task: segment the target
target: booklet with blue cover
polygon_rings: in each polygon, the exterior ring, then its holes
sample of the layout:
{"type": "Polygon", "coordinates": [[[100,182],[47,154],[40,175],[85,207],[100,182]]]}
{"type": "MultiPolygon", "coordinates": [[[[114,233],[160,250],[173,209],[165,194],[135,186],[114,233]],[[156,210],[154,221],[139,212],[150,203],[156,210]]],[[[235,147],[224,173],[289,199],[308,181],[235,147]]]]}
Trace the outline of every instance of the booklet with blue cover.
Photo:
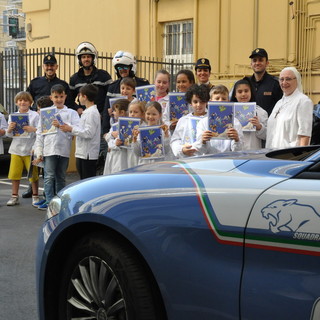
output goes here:
{"type": "Polygon", "coordinates": [[[227,135],[227,129],[234,127],[234,103],[228,102],[220,102],[208,101],[208,130],[213,131],[214,135],[213,139],[229,139],[227,135]]]}
{"type": "Polygon", "coordinates": [[[255,102],[251,102],[243,103],[236,102],[235,104],[234,102],[234,115],[236,119],[238,119],[242,127],[243,132],[244,131],[256,131],[256,129],[254,125],[249,122],[249,119],[254,117],[256,114],[256,104],[255,102]]]}
{"type": "Polygon", "coordinates": [[[16,123],[16,127],[14,128],[12,132],[13,134],[13,138],[29,138],[31,134],[24,130],[23,129],[24,126],[29,126],[29,114],[25,113],[14,113],[10,115],[10,121],[16,123]]]}
{"type": "Polygon", "coordinates": [[[40,109],[40,113],[41,131],[42,135],[53,134],[57,133],[58,128],[51,124],[55,120],[57,120],[56,115],[56,107],[54,106],[51,107],[43,108],[40,109]]]}
{"type": "Polygon", "coordinates": [[[170,119],[171,122],[179,120],[182,116],[187,115],[189,112],[189,106],[185,99],[185,93],[182,93],[170,92],[169,95],[170,119]]]}
{"type": "Polygon", "coordinates": [[[140,86],[135,88],[136,94],[137,99],[140,101],[144,101],[148,102],[151,101],[155,101],[156,92],[155,89],[155,85],[147,85],[145,86],[140,86]]]}
{"type": "Polygon", "coordinates": [[[190,117],[188,117],[187,125],[185,126],[184,131],[183,137],[182,144],[191,144],[195,142],[196,142],[197,126],[198,122],[202,119],[202,117],[192,116],[190,117]]]}
{"type": "Polygon", "coordinates": [[[163,137],[163,132],[160,126],[149,126],[145,127],[140,127],[140,137],[141,153],[141,157],[144,158],[151,159],[155,159],[164,158],[165,154],[164,150],[163,137]]]}
{"type": "Polygon", "coordinates": [[[133,135],[132,133],[133,129],[139,129],[140,122],[141,120],[140,118],[126,117],[119,117],[118,121],[119,135],[119,139],[123,141],[123,145],[120,146],[126,148],[131,147],[131,146],[133,139],[133,135]]]}

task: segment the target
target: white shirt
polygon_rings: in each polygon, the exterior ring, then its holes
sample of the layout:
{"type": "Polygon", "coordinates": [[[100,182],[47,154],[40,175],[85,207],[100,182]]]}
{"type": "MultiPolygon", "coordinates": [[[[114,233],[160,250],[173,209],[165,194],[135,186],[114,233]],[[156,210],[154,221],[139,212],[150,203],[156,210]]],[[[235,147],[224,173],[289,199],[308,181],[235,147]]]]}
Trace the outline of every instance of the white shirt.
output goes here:
{"type": "MultiPolygon", "coordinates": [[[[66,157],[70,157],[71,146],[72,138],[72,134],[68,132],[64,132],[58,129],[57,133],[45,135],[41,134],[41,121],[40,119],[37,131],[37,137],[35,147],[35,153],[37,157],[42,156],[52,156],[54,155],[66,157]]],[[[57,113],[59,113],[61,117],[63,122],[71,126],[79,126],[80,120],[78,113],[74,110],[64,106],[64,108],[60,109],[57,108],[57,113]]]]}
{"type": "MultiPolygon", "coordinates": [[[[13,154],[21,156],[27,156],[31,155],[31,151],[35,142],[36,138],[36,133],[32,132],[28,138],[13,138],[8,153],[13,154]]],[[[34,111],[30,110],[27,112],[29,115],[29,126],[35,127],[35,129],[38,125],[39,119],[39,114],[34,111]]],[[[13,133],[8,133],[8,128],[6,131],[6,135],[9,137],[13,137],[13,133]]],[[[11,123],[10,116],[9,119],[8,124],[10,124],[11,123]]]]}
{"type": "Polygon", "coordinates": [[[242,150],[243,146],[243,137],[242,128],[238,119],[234,119],[234,129],[236,129],[238,133],[239,141],[235,143],[235,140],[227,139],[216,139],[212,138],[211,140],[206,142],[206,144],[202,144],[202,136],[203,132],[208,130],[208,116],[200,120],[197,126],[197,141],[195,145],[199,152],[203,154],[212,154],[230,151],[237,151],[242,150]]]}
{"type": "MultiPolygon", "coordinates": [[[[0,129],[5,130],[6,130],[8,126],[7,123],[7,122],[3,114],[1,112],[0,115],[0,129]]],[[[2,138],[4,136],[0,136],[0,154],[3,154],[4,152],[4,150],[2,138]]]]}
{"type": "Polygon", "coordinates": [[[98,110],[96,104],[85,109],[82,114],[80,120],[79,126],[74,126],[72,129],[72,134],[76,136],[76,146],[75,157],[83,159],[94,160],[99,158],[100,145],[101,125],[101,121],[100,114],[98,110]]]}
{"type": "Polygon", "coordinates": [[[106,142],[107,140],[108,146],[108,151],[105,163],[104,170],[103,174],[105,175],[121,171],[128,168],[127,153],[127,149],[116,146],[116,140],[112,135],[113,130],[114,132],[114,127],[112,126],[110,130],[105,137],[106,142]]]}
{"type": "Polygon", "coordinates": [[[262,148],[262,139],[265,139],[266,135],[268,117],[268,113],[263,109],[259,106],[257,104],[256,109],[257,116],[262,127],[260,130],[252,131],[243,131],[244,140],[243,141],[243,150],[257,150],[262,148]]]}
{"type": "Polygon", "coordinates": [[[276,104],[268,120],[267,127],[267,131],[266,148],[278,149],[281,148],[286,148],[298,146],[298,136],[306,136],[311,137],[312,130],[312,126],[313,104],[311,100],[297,89],[290,95],[282,97],[276,104]]]}
{"type": "MultiPolygon", "coordinates": [[[[179,158],[182,158],[189,157],[183,153],[182,150],[184,146],[185,142],[185,134],[187,134],[186,130],[191,129],[189,123],[189,121],[190,117],[194,117],[192,113],[189,113],[188,115],[181,117],[178,121],[175,129],[172,135],[171,141],[171,145],[172,151],[175,156],[179,158]]],[[[194,155],[200,155],[200,153],[195,151],[194,155]]],[[[203,118],[207,116],[205,115],[200,117],[203,118]]],[[[189,136],[191,135],[191,132],[188,132],[189,136]]]]}

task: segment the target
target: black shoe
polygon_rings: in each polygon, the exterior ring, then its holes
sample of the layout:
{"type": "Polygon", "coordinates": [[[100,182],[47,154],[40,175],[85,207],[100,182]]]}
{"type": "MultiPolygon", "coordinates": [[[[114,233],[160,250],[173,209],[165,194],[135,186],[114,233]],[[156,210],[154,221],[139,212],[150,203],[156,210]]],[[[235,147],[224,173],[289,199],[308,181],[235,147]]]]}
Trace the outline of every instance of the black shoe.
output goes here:
{"type": "Polygon", "coordinates": [[[32,188],[30,184],[28,188],[23,194],[22,192],[22,198],[31,198],[32,196],[32,188]]]}

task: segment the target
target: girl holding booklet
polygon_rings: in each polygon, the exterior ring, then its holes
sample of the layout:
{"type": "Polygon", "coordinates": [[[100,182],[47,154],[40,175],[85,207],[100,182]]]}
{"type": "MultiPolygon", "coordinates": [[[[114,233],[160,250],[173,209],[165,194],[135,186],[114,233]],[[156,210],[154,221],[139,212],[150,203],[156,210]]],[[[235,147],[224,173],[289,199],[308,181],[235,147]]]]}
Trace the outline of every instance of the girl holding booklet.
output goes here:
{"type": "MultiPolygon", "coordinates": [[[[146,126],[145,119],[145,109],[146,103],[145,101],[141,101],[135,100],[129,104],[129,108],[128,113],[129,113],[129,117],[138,118],[140,119],[140,127],[142,126],[146,126]]],[[[130,168],[138,165],[139,161],[139,157],[134,151],[132,146],[130,146],[132,147],[127,149],[127,160],[128,168],[130,168]]]]}
{"type": "Polygon", "coordinates": [[[170,145],[170,134],[169,127],[163,123],[162,118],[162,108],[160,104],[156,101],[152,101],[147,103],[145,111],[145,118],[147,126],[140,130],[148,130],[151,132],[156,132],[160,127],[160,136],[157,137],[157,142],[155,138],[156,144],[156,150],[154,151],[146,150],[147,146],[144,144],[145,140],[141,141],[141,132],[137,129],[133,131],[133,148],[135,153],[139,158],[138,164],[146,164],[161,160],[172,160],[173,156],[170,145]]]}
{"type": "Polygon", "coordinates": [[[168,94],[170,85],[170,74],[165,70],[160,70],[156,72],[156,73],[154,82],[156,91],[156,96],[155,98],[157,102],[161,105],[162,109],[162,118],[163,122],[167,125],[170,125],[169,106],[169,98],[168,94]]]}
{"type": "Polygon", "coordinates": [[[200,155],[200,154],[195,146],[196,138],[196,131],[197,123],[203,118],[207,115],[207,104],[209,100],[209,92],[206,85],[197,85],[195,84],[190,87],[186,93],[185,96],[186,101],[190,104],[193,111],[187,115],[180,118],[177,124],[174,132],[171,139],[171,147],[174,155],[179,158],[189,157],[191,156],[200,155]]]}
{"type": "MultiPolygon", "coordinates": [[[[12,182],[12,195],[7,204],[9,206],[19,205],[19,197],[18,192],[21,178],[24,167],[28,170],[30,167],[32,148],[36,138],[36,132],[39,119],[39,116],[37,112],[30,110],[33,100],[32,96],[27,92],[19,92],[15,97],[15,102],[18,108],[18,112],[9,116],[8,128],[6,131],[6,135],[13,138],[9,150],[11,157],[8,177],[12,182]],[[15,130],[22,124],[24,133],[20,135],[15,133],[15,130]],[[19,120],[24,121],[19,124],[19,120]],[[22,123],[28,123],[24,126],[22,123]],[[19,114],[21,114],[21,118],[20,120],[19,114]]],[[[32,175],[30,179],[29,179],[32,185],[32,203],[35,203],[39,201],[38,190],[38,172],[36,167],[33,167],[32,175]]]]}
{"type": "MultiPolygon", "coordinates": [[[[249,119],[249,123],[251,123],[254,129],[250,131],[246,131],[243,126],[243,133],[244,137],[243,144],[243,150],[257,150],[262,148],[262,142],[266,134],[266,130],[268,118],[268,113],[263,109],[260,106],[256,105],[255,110],[256,115],[249,119]]],[[[244,78],[236,82],[234,86],[231,98],[231,101],[236,102],[242,103],[255,102],[255,97],[254,90],[250,81],[248,77],[244,77],[244,78]]]]}

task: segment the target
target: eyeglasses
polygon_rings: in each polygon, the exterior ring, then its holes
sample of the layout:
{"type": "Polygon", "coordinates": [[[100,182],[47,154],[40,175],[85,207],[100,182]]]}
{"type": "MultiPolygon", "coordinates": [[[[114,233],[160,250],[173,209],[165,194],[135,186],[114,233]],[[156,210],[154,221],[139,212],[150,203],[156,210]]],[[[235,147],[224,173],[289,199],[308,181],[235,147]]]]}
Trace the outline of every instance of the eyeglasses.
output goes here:
{"type": "Polygon", "coordinates": [[[279,78],[279,82],[285,82],[283,81],[290,82],[295,79],[297,78],[279,78]]]}
{"type": "Polygon", "coordinates": [[[117,67],[118,71],[125,70],[129,70],[129,67],[128,66],[124,66],[122,67],[117,67]]]}

